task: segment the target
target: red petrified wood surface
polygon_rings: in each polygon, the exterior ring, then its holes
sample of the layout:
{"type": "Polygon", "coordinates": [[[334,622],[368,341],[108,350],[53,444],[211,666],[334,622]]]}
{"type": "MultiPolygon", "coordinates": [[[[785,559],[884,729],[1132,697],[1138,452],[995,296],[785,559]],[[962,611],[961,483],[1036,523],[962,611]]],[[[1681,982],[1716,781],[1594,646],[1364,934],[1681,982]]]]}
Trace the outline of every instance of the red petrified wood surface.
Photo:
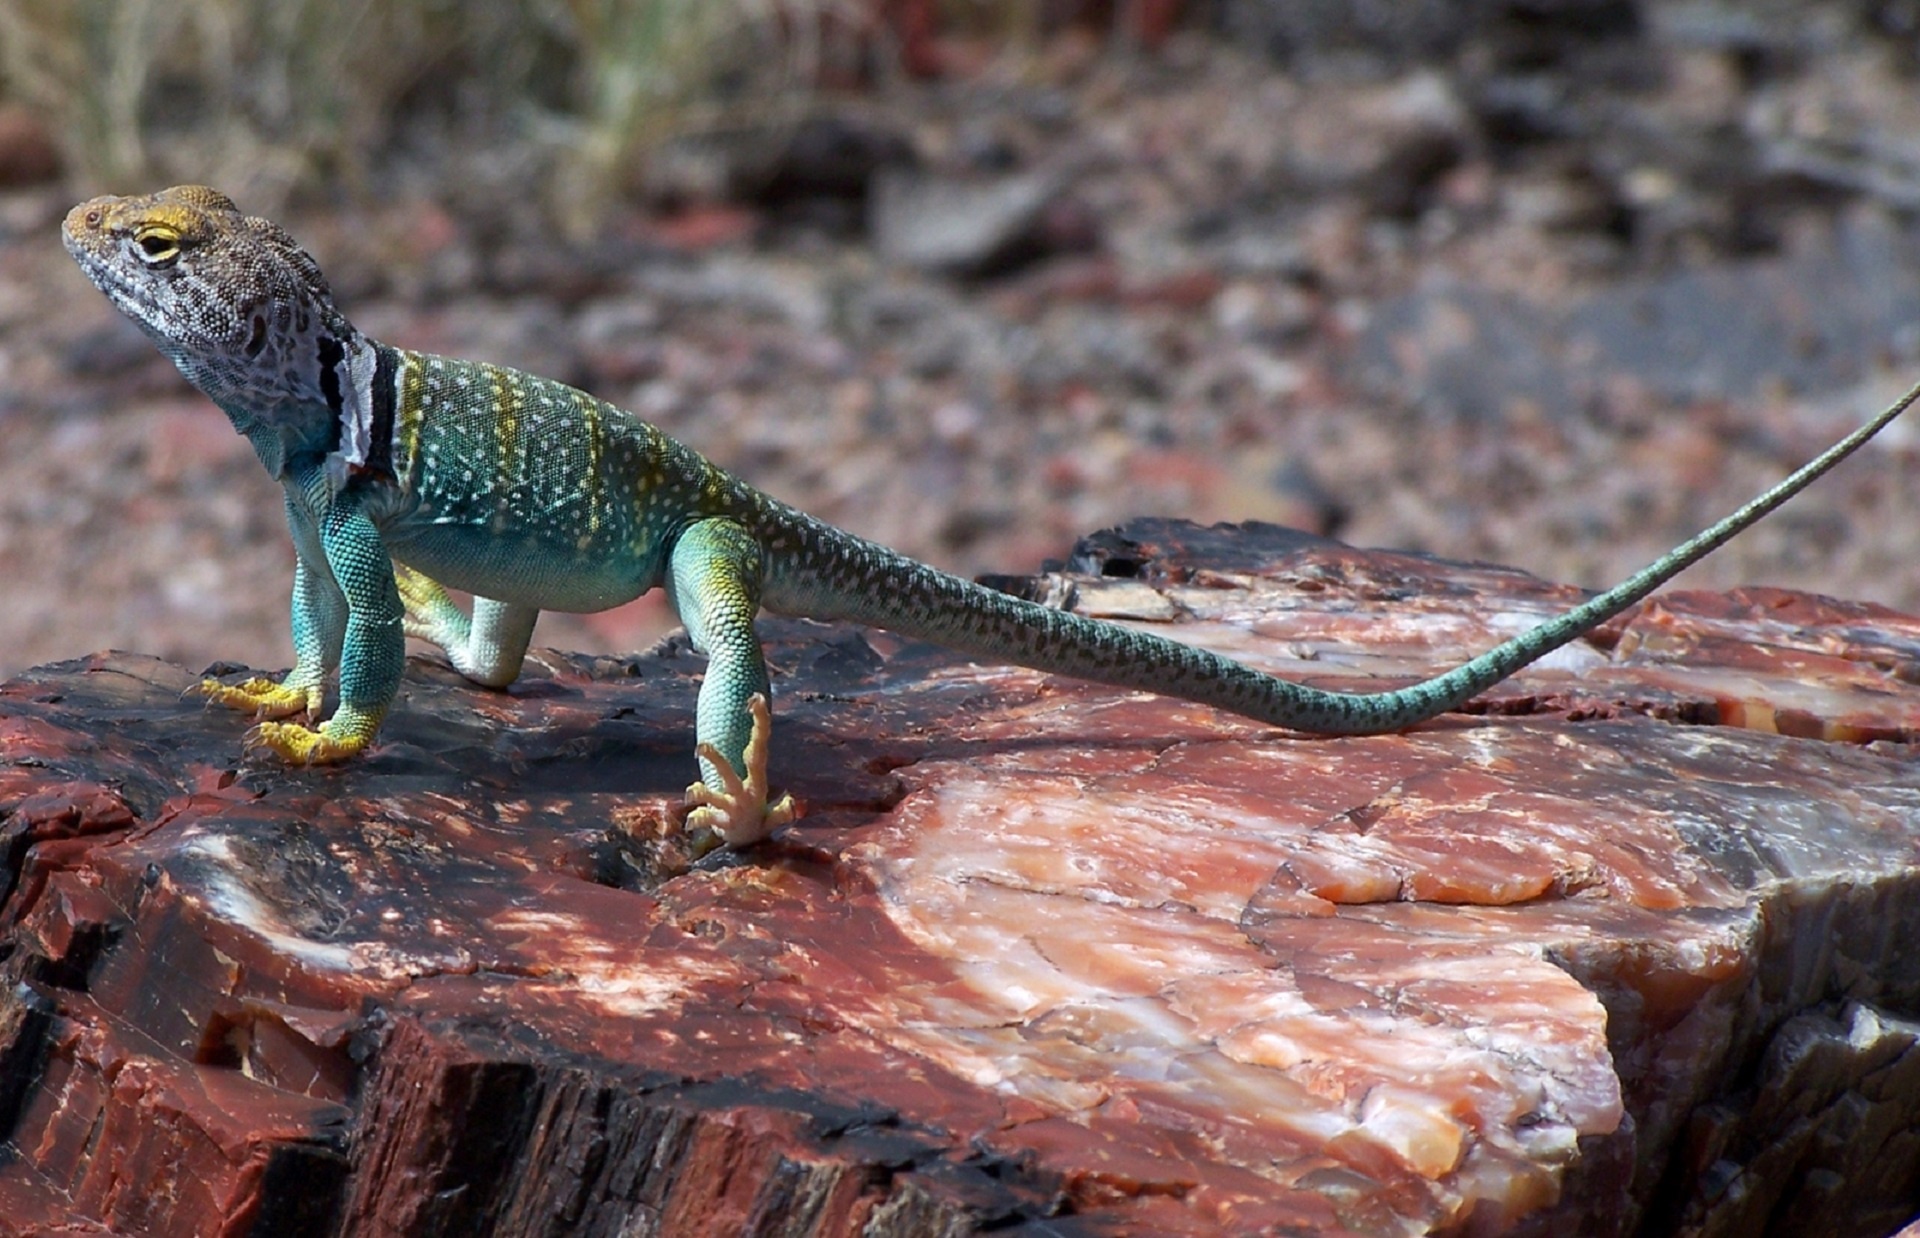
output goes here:
{"type": "MultiPolygon", "coordinates": [[[[181,699],[194,673],[140,656],[110,653],[37,670],[0,690],[0,1234],[844,1234],[1889,1233],[1920,1211],[1920,771],[1920,619],[1812,596],[1671,593],[1504,685],[1478,706],[1398,736],[1326,740],[820,624],[767,623],[780,700],[773,769],[811,808],[768,847],[689,865],[663,818],[687,779],[697,658],[676,644],[630,659],[550,654],[508,693],[477,691],[422,657],[374,753],[341,769],[289,770],[240,758],[245,720],[181,699]]],[[[1087,543],[1074,565],[1102,573],[1026,583],[1325,687],[1382,686],[1453,664],[1577,597],[1516,572],[1352,549],[1275,529],[1140,525],[1087,543]]]]}

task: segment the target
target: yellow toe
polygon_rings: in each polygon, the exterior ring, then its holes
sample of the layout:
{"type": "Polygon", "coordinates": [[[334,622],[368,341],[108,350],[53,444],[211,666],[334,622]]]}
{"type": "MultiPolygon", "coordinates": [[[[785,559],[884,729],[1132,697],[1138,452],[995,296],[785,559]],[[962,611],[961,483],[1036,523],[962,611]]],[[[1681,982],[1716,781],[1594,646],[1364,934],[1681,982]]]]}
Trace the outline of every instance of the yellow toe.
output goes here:
{"type": "Polygon", "coordinates": [[[710,831],[731,847],[746,846],[766,838],[773,830],[796,819],[800,813],[791,795],[783,795],[770,806],[767,771],[771,723],[770,709],[764,697],[756,694],[747,702],[752,720],[752,733],[743,755],[747,767],[743,778],[710,743],[696,744],[696,754],[715,768],[722,786],[714,787],[703,781],[690,785],[685,795],[689,810],[684,821],[689,829],[710,831]]]}
{"type": "Polygon", "coordinates": [[[344,761],[364,750],[368,740],[360,737],[337,738],[322,731],[291,723],[268,721],[260,724],[248,734],[246,746],[248,751],[266,751],[274,753],[289,763],[301,765],[328,764],[344,761]]]}
{"type": "Polygon", "coordinates": [[[193,691],[212,702],[263,718],[278,718],[308,711],[319,703],[312,699],[315,693],[306,689],[285,687],[270,680],[256,677],[237,685],[229,685],[212,678],[203,679],[193,691]]]}

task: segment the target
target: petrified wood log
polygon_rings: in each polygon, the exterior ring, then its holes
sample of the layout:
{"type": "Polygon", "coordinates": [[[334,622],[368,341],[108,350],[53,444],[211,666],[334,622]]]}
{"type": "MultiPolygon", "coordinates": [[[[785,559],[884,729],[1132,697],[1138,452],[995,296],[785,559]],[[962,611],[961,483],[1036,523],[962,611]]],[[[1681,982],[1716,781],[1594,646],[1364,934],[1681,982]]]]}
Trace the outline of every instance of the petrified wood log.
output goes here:
{"type": "MultiPolygon", "coordinates": [[[[789,621],[766,625],[781,701],[774,772],[812,811],[763,850],[689,866],[667,814],[686,780],[697,660],[678,644],[620,660],[553,654],[508,693],[478,691],[422,659],[374,754],[340,769],[291,770],[239,760],[244,720],[181,699],[188,670],[122,653],[41,668],[0,688],[0,1234],[780,1234],[787,1235],[1406,1233],[1887,1234],[1920,1209],[1920,767],[1920,619],[1819,598],[1761,590],[1669,594],[1455,714],[1398,737],[1307,739],[1184,704],[966,661],[882,636],[789,621]]],[[[1087,543],[1069,576],[1023,583],[1329,687],[1375,686],[1450,665],[1576,597],[1516,572],[1350,549],[1277,530],[1143,525],[1087,543]]]]}

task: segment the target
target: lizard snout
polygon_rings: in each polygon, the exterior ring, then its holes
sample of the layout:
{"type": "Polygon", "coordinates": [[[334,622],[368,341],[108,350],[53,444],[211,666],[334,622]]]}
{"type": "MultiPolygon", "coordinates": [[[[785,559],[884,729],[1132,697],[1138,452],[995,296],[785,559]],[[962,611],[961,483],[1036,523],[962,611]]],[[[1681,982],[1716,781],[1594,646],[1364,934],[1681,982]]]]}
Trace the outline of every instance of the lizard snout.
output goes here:
{"type": "Polygon", "coordinates": [[[102,234],[111,207],[117,200],[111,197],[98,197],[74,206],[66,215],[62,227],[63,240],[70,251],[75,251],[77,246],[87,246],[98,241],[102,234]]]}

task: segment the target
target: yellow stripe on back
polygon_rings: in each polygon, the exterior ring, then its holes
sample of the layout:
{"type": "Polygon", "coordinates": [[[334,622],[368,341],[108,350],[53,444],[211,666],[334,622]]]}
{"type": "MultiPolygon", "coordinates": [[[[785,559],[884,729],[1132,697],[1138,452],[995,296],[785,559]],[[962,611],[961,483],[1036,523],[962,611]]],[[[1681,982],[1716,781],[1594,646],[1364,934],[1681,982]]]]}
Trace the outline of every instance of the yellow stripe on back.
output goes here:
{"type": "Polygon", "coordinates": [[[396,473],[407,480],[409,488],[417,487],[420,474],[420,451],[426,401],[425,369],[418,354],[403,352],[401,356],[395,435],[401,450],[396,473]]]}
{"type": "Polygon", "coordinates": [[[583,496],[586,506],[586,530],[579,540],[582,551],[588,547],[600,530],[603,520],[603,506],[606,490],[606,480],[603,474],[604,460],[603,425],[598,401],[584,393],[576,393],[575,398],[579,406],[588,461],[586,474],[583,480],[583,496]]]}
{"type": "Polygon", "coordinates": [[[521,391],[516,375],[501,367],[489,364],[482,367],[491,384],[495,411],[496,471],[494,494],[495,507],[494,526],[505,529],[511,523],[513,494],[519,475],[523,452],[521,415],[522,409],[521,391]]]}

